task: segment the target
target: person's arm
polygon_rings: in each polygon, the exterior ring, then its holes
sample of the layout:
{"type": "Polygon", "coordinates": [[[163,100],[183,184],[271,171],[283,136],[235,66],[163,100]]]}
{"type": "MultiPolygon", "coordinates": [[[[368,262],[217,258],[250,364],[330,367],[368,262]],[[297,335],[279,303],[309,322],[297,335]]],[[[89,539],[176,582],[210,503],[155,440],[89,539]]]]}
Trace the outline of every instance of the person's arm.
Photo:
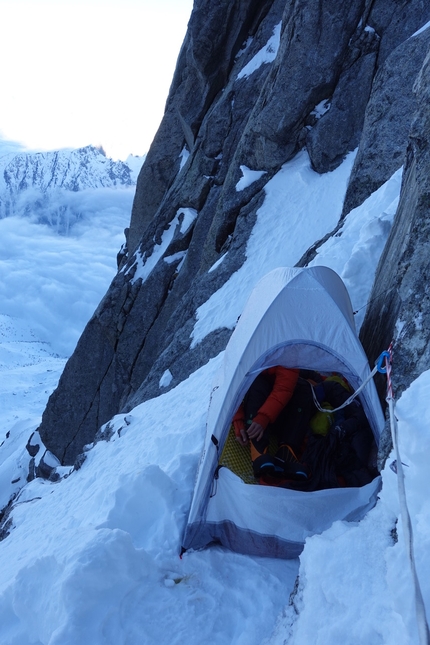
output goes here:
{"type": "Polygon", "coordinates": [[[276,420],[280,413],[290,400],[292,396],[298,380],[299,374],[299,369],[289,369],[279,366],[275,368],[275,381],[271,392],[264,403],[260,408],[253,421],[261,426],[264,430],[268,425],[276,420]]]}
{"type": "Polygon", "coordinates": [[[248,436],[246,430],[246,424],[244,407],[242,403],[234,416],[233,421],[232,421],[236,439],[241,445],[246,446],[248,443],[248,436]]]}
{"type": "Polygon", "coordinates": [[[299,375],[299,369],[288,369],[277,365],[274,369],[275,380],[272,390],[265,402],[258,411],[251,424],[246,429],[246,422],[243,403],[239,408],[234,417],[233,422],[236,438],[242,445],[247,445],[249,439],[261,440],[267,426],[275,421],[282,410],[290,399],[294,391],[299,375]]]}
{"type": "Polygon", "coordinates": [[[246,430],[249,439],[258,441],[262,439],[265,430],[269,423],[273,423],[290,400],[296,386],[299,375],[299,369],[289,369],[279,366],[273,369],[275,376],[275,381],[271,392],[265,402],[258,411],[251,424],[246,430]]]}

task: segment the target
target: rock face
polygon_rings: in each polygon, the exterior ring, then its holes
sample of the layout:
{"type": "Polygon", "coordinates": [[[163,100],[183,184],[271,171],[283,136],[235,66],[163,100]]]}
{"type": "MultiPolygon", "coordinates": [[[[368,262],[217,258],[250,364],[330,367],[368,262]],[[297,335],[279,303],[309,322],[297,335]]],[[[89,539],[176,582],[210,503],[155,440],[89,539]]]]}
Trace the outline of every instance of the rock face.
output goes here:
{"type": "MultiPolygon", "coordinates": [[[[319,172],[333,171],[358,144],[359,151],[347,197],[352,208],[403,163],[413,111],[422,101],[410,92],[427,55],[430,29],[407,41],[430,17],[426,3],[353,0],[311,3],[300,0],[196,1],[167,102],[165,115],[140,173],[127,240],[128,253],[122,257],[118,273],[83,334],[44,413],[40,433],[45,445],[64,463],[73,463],[85,444],[92,442],[99,427],[112,417],[159,393],[160,378],[169,369],[172,388],[225,347],[232,330],[221,328],[193,347],[190,336],[196,319],[196,311],[244,263],[246,244],[264,197],[264,186],[276,172],[303,147],[307,147],[313,167],[319,172]],[[244,166],[261,172],[258,179],[242,190],[236,190],[244,166]],[[392,135],[387,123],[395,123],[392,135]]],[[[428,83],[422,71],[420,85],[428,83]]],[[[384,336],[382,328],[375,343],[384,336]]]]}
{"type": "Polygon", "coordinates": [[[372,192],[378,188],[403,164],[412,120],[417,108],[417,100],[413,88],[417,76],[430,45],[430,29],[423,32],[399,45],[387,58],[374,79],[371,96],[366,109],[364,126],[359,149],[351,176],[343,210],[344,215],[363,202],[372,192]]]}
{"type": "Polygon", "coordinates": [[[393,384],[395,396],[400,394],[413,380],[430,367],[430,255],[429,251],[430,229],[430,49],[414,85],[414,90],[418,107],[412,123],[406,157],[400,201],[394,225],[379,264],[374,287],[362,332],[362,336],[370,357],[375,357],[393,341],[393,384]]]}

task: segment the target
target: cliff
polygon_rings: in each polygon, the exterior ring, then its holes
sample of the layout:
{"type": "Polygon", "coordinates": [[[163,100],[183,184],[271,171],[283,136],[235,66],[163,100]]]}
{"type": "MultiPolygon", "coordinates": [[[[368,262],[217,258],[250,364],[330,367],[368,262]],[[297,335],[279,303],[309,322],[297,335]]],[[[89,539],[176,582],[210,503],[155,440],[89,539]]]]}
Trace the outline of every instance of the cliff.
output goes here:
{"type": "Polygon", "coordinates": [[[430,21],[430,10],[424,1],[351,0],[341,3],[331,0],[315,3],[293,0],[217,2],[196,0],[169,94],[165,114],[139,176],[125,252],[121,257],[118,274],[87,326],[43,415],[40,433],[45,444],[64,463],[73,463],[85,444],[92,442],[99,428],[114,415],[160,393],[160,383],[167,372],[171,375],[163,391],[176,385],[225,347],[233,327],[222,325],[196,342],[191,339],[200,308],[242,265],[258,211],[266,197],[265,186],[300,150],[307,150],[313,170],[321,174],[335,171],[348,153],[358,148],[337,227],[328,222],[306,253],[299,248],[292,264],[307,264],[330,235],[340,235],[346,215],[368,197],[404,164],[405,169],[400,203],[391,235],[381,261],[361,336],[372,359],[398,331],[396,355],[401,357],[393,366],[393,378],[399,391],[428,366],[428,292],[426,284],[426,223],[430,207],[428,187],[429,69],[430,29],[420,29],[430,21]]]}

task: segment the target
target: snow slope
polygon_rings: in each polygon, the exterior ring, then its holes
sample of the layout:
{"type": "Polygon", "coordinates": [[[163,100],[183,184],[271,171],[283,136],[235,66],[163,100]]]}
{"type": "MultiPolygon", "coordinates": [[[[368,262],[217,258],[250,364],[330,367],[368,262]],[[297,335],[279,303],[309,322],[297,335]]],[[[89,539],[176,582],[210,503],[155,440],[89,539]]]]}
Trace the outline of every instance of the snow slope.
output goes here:
{"type": "MultiPolygon", "coordinates": [[[[336,523],[325,533],[308,540],[300,560],[284,561],[238,555],[217,547],[178,556],[203,438],[212,377],[222,358],[222,353],[174,389],[159,396],[114,419],[104,429],[106,440],[90,447],[80,470],[60,469],[63,478],[55,483],[39,479],[26,483],[24,469],[29,460],[24,444],[38,423],[45,401],[60,375],[63,364],[32,329],[32,309],[27,309],[28,293],[17,299],[14,317],[1,317],[2,429],[4,441],[0,448],[0,479],[3,493],[18,493],[6,528],[11,534],[0,543],[0,642],[6,645],[76,645],[83,642],[93,645],[203,645],[300,645],[413,644],[418,643],[411,581],[400,522],[396,527],[398,508],[396,475],[388,464],[383,474],[384,487],[377,505],[360,524],[336,523]]],[[[274,262],[288,262],[303,244],[302,236],[319,212],[327,212],[337,222],[352,161],[349,157],[338,170],[322,178],[313,173],[304,154],[284,166],[268,185],[266,197],[247,248],[247,283],[234,274],[225,287],[238,301],[239,313],[249,289],[274,262]],[[281,232],[276,226],[261,226],[259,220],[270,217],[277,223],[299,177],[305,200],[297,193],[295,205],[309,221],[281,232]],[[313,210],[305,211],[309,199],[313,210]]],[[[368,297],[376,264],[390,228],[400,188],[400,172],[346,218],[341,233],[322,246],[314,262],[330,266],[343,275],[355,308],[363,307],[368,297]]],[[[416,560],[426,602],[430,606],[430,573],[428,477],[430,373],[423,374],[402,397],[397,406],[402,455],[415,534],[416,560]]],[[[221,290],[200,311],[194,334],[194,344],[220,324],[232,323],[237,311],[224,310],[225,299],[221,290]]],[[[23,273],[29,286],[38,284],[44,271],[64,283],[74,275],[74,268],[44,260],[51,240],[39,236],[33,269],[23,273]]],[[[85,245],[75,241],[76,273],[88,262],[85,245]]],[[[72,324],[60,307],[54,312],[60,326],[72,324]]],[[[24,240],[25,236],[19,221],[11,220],[8,234],[12,241],[14,223],[24,240]]],[[[13,281],[14,266],[4,268],[4,282],[13,281]]],[[[54,341],[58,325],[46,326],[54,341]]],[[[28,226],[29,240],[36,235],[35,228],[28,226]]],[[[332,222],[323,223],[328,231],[332,222]]]]}

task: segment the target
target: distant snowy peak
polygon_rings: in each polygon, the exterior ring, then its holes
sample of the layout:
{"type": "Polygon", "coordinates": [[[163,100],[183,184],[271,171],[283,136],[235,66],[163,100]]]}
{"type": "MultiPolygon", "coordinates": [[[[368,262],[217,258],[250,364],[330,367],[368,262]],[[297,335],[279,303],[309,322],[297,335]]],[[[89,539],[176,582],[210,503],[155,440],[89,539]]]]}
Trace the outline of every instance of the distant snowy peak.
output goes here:
{"type": "Polygon", "coordinates": [[[68,234],[75,223],[94,214],[95,209],[107,200],[112,206],[120,196],[118,192],[134,193],[137,177],[145,157],[129,156],[126,161],[115,161],[107,157],[102,148],[87,146],[79,149],[66,149],[49,152],[10,152],[0,157],[0,219],[11,216],[31,217],[32,221],[53,227],[59,234],[68,234]]]}
{"type": "Polygon", "coordinates": [[[75,223],[91,215],[94,210],[94,204],[107,200],[114,205],[118,196],[118,190],[134,193],[137,177],[145,158],[130,155],[126,161],[115,161],[106,156],[102,148],[87,146],[83,148],[58,150],[53,152],[10,152],[0,157],[0,219],[16,215],[23,217],[29,217],[35,222],[48,225],[61,234],[68,234],[75,223]]]}
{"type": "Polygon", "coordinates": [[[10,154],[0,158],[0,196],[6,192],[10,196],[15,195],[21,191],[33,188],[40,190],[44,193],[55,188],[59,188],[70,191],[78,191],[90,188],[113,187],[123,187],[135,185],[135,169],[129,167],[124,161],[114,161],[106,157],[102,149],[91,146],[78,149],[64,150],[49,152],[10,154]]]}

